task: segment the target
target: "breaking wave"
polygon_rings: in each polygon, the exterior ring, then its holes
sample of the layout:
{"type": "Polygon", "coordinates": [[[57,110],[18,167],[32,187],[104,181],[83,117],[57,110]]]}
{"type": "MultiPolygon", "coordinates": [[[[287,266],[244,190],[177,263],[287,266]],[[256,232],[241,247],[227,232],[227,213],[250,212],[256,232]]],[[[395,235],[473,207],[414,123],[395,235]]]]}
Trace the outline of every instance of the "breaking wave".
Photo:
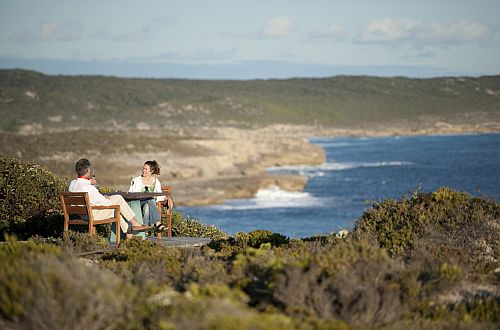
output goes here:
{"type": "Polygon", "coordinates": [[[276,186],[268,188],[259,190],[254,198],[248,199],[243,199],[227,200],[224,204],[211,206],[211,208],[214,208],[222,210],[237,210],[254,209],[277,208],[295,208],[321,206],[324,202],[319,198],[315,197],[311,194],[307,192],[290,192],[283,190],[276,186]]]}
{"type": "Polygon", "coordinates": [[[339,171],[360,168],[387,167],[407,166],[412,164],[411,162],[401,161],[386,161],[382,162],[347,162],[343,163],[331,162],[324,163],[320,165],[314,166],[305,165],[289,166],[277,166],[268,168],[267,171],[271,173],[291,173],[298,174],[310,177],[320,176],[324,176],[326,171],[339,171]]]}

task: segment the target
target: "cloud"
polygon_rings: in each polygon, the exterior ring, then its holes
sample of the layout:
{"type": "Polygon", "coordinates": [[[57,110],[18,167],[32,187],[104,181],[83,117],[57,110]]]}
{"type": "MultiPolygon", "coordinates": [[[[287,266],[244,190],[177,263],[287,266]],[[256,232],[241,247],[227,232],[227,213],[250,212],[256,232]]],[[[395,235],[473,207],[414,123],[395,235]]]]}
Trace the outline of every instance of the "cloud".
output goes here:
{"type": "Polygon", "coordinates": [[[470,42],[478,42],[486,39],[490,32],[487,25],[477,22],[463,20],[444,23],[431,22],[420,20],[404,18],[397,19],[389,18],[384,18],[371,21],[366,29],[356,40],[361,43],[368,43],[391,44],[408,42],[421,45],[444,44],[458,44],[470,42]]]}
{"type": "Polygon", "coordinates": [[[60,23],[55,21],[50,21],[52,22],[47,22],[44,24],[42,24],[40,31],[40,35],[42,39],[48,39],[52,36],[57,34],[57,33],[60,29],[60,23]]]}
{"type": "Polygon", "coordinates": [[[99,27],[85,28],[82,23],[76,22],[59,21],[55,20],[41,22],[37,28],[22,30],[12,34],[9,38],[10,41],[18,43],[61,42],[65,42],[89,39],[123,42],[132,42],[148,40],[152,40],[156,38],[177,20],[169,16],[159,16],[152,19],[149,23],[129,30],[121,33],[111,32],[108,27],[99,27]]]}
{"type": "Polygon", "coordinates": [[[37,28],[24,30],[13,33],[9,38],[10,41],[17,43],[33,43],[42,42],[61,41],[65,42],[78,40],[84,37],[84,30],[81,24],[76,22],[57,21],[53,20],[54,21],[42,21],[37,28]]]}
{"type": "Polygon", "coordinates": [[[260,35],[264,37],[271,38],[280,38],[285,37],[289,35],[293,29],[295,23],[293,18],[286,16],[280,16],[268,20],[261,30],[260,35]]]}
{"type": "Polygon", "coordinates": [[[350,34],[347,30],[343,25],[332,23],[323,29],[317,30],[313,30],[308,33],[306,37],[309,40],[341,40],[346,38],[350,34]]]}
{"type": "Polygon", "coordinates": [[[141,41],[158,39],[158,36],[173,24],[176,20],[176,18],[169,16],[158,16],[149,22],[151,23],[140,26],[136,27],[136,28],[121,34],[115,34],[107,33],[101,36],[103,38],[111,41],[128,42],[137,42],[141,41]]]}
{"type": "Polygon", "coordinates": [[[413,59],[433,58],[435,57],[435,54],[433,52],[429,51],[426,51],[422,52],[413,54],[409,54],[401,56],[400,59],[404,60],[413,59]]]}

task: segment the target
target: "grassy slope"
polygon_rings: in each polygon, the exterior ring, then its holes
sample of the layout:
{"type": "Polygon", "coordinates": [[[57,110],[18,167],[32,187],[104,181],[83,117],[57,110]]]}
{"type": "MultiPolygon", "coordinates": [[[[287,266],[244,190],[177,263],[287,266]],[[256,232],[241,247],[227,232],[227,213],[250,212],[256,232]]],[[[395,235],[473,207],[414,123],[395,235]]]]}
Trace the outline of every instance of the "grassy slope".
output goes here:
{"type": "Polygon", "coordinates": [[[31,71],[17,70],[0,70],[0,109],[2,117],[0,131],[15,131],[25,124],[39,123],[44,128],[62,129],[74,126],[115,129],[136,128],[138,122],[142,122],[153,128],[195,127],[200,125],[250,127],[277,123],[298,124],[319,124],[331,127],[367,127],[375,125],[393,125],[405,123],[422,127],[439,120],[474,124],[479,119],[498,121],[500,114],[500,76],[473,78],[446,78],[424,79],[360,77],[342,76],[316,79],[261,80],[243,81],[209,81],[158,79],[132,79],[90,76],[48,76],[31,71]]]}

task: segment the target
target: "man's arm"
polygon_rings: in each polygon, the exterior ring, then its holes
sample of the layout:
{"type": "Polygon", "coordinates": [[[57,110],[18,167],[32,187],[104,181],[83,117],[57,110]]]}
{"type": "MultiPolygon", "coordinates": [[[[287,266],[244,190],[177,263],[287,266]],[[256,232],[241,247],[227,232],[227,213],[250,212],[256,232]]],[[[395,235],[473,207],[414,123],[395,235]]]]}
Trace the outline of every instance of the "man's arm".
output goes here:
{"type": "Polygon", "coordinates": [[[92,205],[98,205],[107,206],[111,205],[110,199],[109,196],[105,196],[100,193],[97,188],[89,184],[88,189],[88,190],[90,201],[92,205]]]}

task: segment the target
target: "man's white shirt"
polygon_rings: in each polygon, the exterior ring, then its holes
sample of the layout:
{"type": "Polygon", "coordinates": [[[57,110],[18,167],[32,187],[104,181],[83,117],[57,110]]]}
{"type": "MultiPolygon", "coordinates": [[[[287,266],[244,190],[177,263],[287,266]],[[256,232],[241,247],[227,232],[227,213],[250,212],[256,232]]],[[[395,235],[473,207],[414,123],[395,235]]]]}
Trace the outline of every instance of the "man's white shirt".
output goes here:
{"type": "Polygon", "coordinates": [[[111,205],[110,200],[100,193],[96,187],[91,184],[90,180],[82,178],[78,178],[71,181],[68,190],[71,192],[86,192],[88,193],[91,205],[107,206],[111,205]]]}

